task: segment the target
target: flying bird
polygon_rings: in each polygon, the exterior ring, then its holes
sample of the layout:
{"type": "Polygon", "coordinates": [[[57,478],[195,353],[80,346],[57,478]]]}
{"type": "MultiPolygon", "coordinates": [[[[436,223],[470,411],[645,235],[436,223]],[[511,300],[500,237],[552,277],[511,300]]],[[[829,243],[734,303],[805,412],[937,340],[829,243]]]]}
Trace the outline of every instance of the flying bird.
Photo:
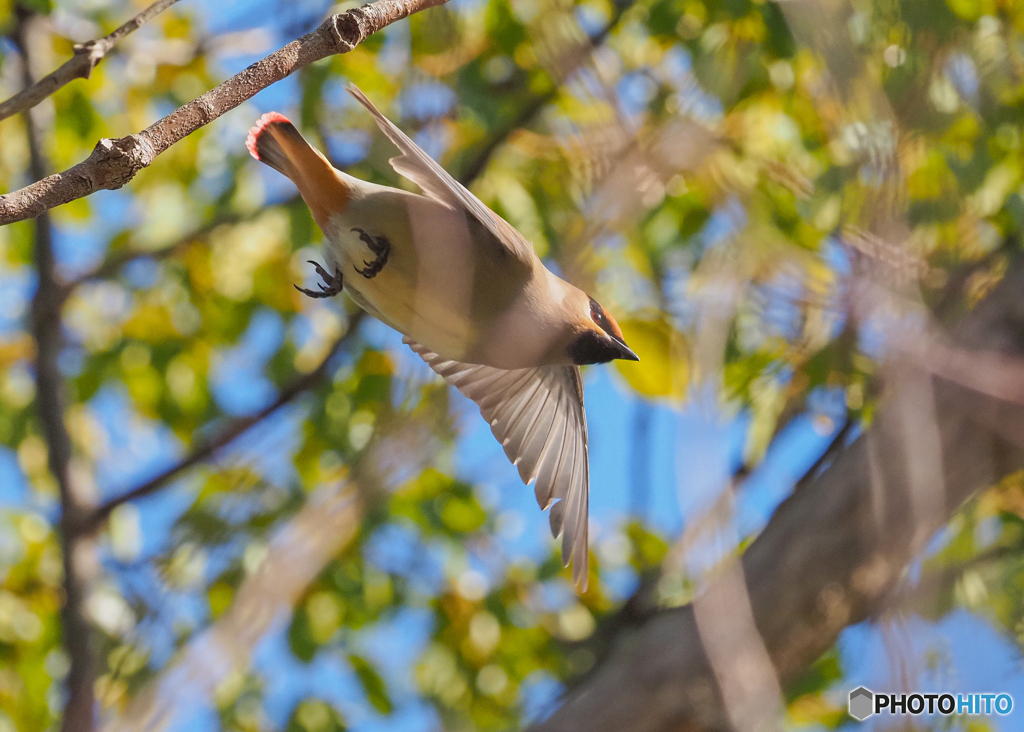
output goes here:
{"type": "Polygon", "coordinates": [[[549,509],[552,535],[562,535],[562,562],[573,560],[573,580],[587,587],[589,467],[581,365],[603,363],[616,359],[639,360],[626,344],[616,320],[594,299],[548,270],[525,237],[460,184],[387,118],[356,87],[347,90],[371,112],[381,130],[402,153],[389,161],[396,171],[419,187],[423,195],[360,180],[334,168],[325,156],[308,143],[286,117],[273,111],[262,116],[251,130],[246,143],[252,156],[288,177],[295,184],[325,236],[325,267],[311,261],[323,281],[318,290],[298,289],[309,297],[330,297],[345,290],[360,307],[403,334],[404,340],[434,371],[476,403],[526,485],[533,483],[540,508],[549,509]]]}

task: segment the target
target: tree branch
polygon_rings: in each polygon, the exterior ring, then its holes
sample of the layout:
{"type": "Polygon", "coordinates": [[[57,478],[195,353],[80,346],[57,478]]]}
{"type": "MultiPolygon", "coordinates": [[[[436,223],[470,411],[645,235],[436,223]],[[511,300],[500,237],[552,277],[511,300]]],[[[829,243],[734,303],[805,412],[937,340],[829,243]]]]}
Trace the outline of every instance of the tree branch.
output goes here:
{"type": "MultiPolygon", "coordinates": [[[[65,732],[90,732],[93,728],[95,655],[91,643],[91,629],[84,610],[89,572],[91,541],[75,530],[88,506],[74,483],[71,470],[72,444],[64,419],[64,387],[58,364],[62,343],[61,298],[53,247],[52,224],[49,215],[44,213],[35,222],[34,252],[38,283],[31,305],[31,329],[36,345],[35,377],[36,385],[36,409],[41,429],[47,445],[48,467],[58,486],[61,505],[61,529],[64,594],[64,602],[61,610],[63,641],[69,660],[69,671],[65,682],[68,694],[64,707],[61,729],[65,732]]],[[[43,151],[42,136],[31,111],[26,111],[25,120],[29,146],[31,175],[38,177],[45,175],[48,166],[43,151]]],[[[34,16],[20,13],[15,36],[24,60],[24,78],[26,87],[32,87],[30,51],[32,47],[30,25],[34,16]]]]}
{"type": "Polygon", "coordinates": [[[130,181],[140,170],[150,165],[157,156],[188,135],[244,102],[261,90],[314,62],[332,55],[351,51],[373,33],[420,10],[443,4],[447,0],[376,0],[362,7],[327,18],[318,29],[292,42],[170,114],[139,133],[116,139],[101,139],[89,158],[67,170],[0,197],[0,225],[35,217],[54,207],[89,195],[99,190],[120,188],[130,181]]]}
{"type": "Polygon", "coordinates": [[[102,38],[75,45],[73,57],[47,76],[0,104],[0,120],[32,108],[73,80],[80,78],[88,79],[93,69],[117,43],[179,0],[158,0],[143,11],[111,33],[102,38]]]}
{"type": "MultiPolygon", "coordinates": [[[[84,531],[95,532],[118,506],[153,493],[164,487],[182,472],[202,462],[304,392],[315,387],[327,374],[327,362],[347,341],[366,314],[360,310],[353,318],[348,333],[335,344],[328,355],[315,370],[299,378],[281,392],[277,400],[255,414],[236,420],[212,437],[198,445],[184,458],[155,477],[106,502],[90,514],[86,520],[84,531]]],[[[122,265],[141,257],[167,257],[195,238],[204,236],[220,225],[238,220],[238,216],[226,215],[203,225],[165,249],[116,253],[95,268],[65,285],[62,298],[86,281],[113,276],[122,265]]],[[[494,150],[516,127],[506,127],[498,130],[485,148],[494,150]]],[[[457,177],[467,187],[485,169],[481,165],[457,177]]],[[[538,107],[530,103],[527,109],[533,114],[538,107]]]]}
{"type": "Polygon", "coordinates": [[[282,390],[274,401],[254,414],[234,420],[211,437],[200,441],[184,458],[147,481],[105,502],[90,513],[84,521],[82,531],[88,533],[96,531],[117,507],[123,504],[149,495],[164,487],[184,471],[204,461],[303,393],[317,385],[326,375],[330,361],[335,354],[354,337],[365,314],[361,309],[351,318],[348,331],[336,341],[319,365],[312,371],[296,379],[282,390]]]}
{"type": "MultiPolygon", "coordinates": [[[[236,222],[244,218],[236,214],[230,213],[219,216],[197,228],[166,248],[155,250],[126,250],[113,253],[93,269],[80,275],[65,285],[64,298],[84,282],[112,277],[121,267],[130,262],[143,257],[164,258],[170,256],[193,240],[203,237],[219,225],[236,222]]],[[[557,85],[550,91],[530,99],[514,118],[493,133],[465,165],[456,178],[464,185],[468,187],[484,172],[494,151],[501,145],[518,129],[530,122],[540,110],[554,99],[557,94],[557,88],[564,79],[564,75],[557,85]]],[[[591,50],[601,45],[619,23],[627,5],[619,3],[613,16],[601,31],[594,35],[589,42],[591,50]]],[[[278,205],[290,203],[298,198],[296,196],[278,205]]],[[[580,54],[581,59],[587,56],[580,54]]]]}
{"type": "Polygon", "coordinates": [[[615,2],[612,16],[601,30],[589,39],[586,48],[576,56],[574,62],[569,65],[568,69],[561,71],[550,90],[535,96],[523,107],[515,117],[507,121],[478,151],[463,167],[460,178],[474,180],[483,172],[497,148],[506,141],[512,133],[526,125],[546,106],[556,98],[560,87],[573,72],[589,57],[593,50],[601,46],[618,25],[630,3],[626,2],[615,2]]]}
{"type": "MultiPolygon", "coordinates": [[[[114,277],[122,267],[138,259],[149,258],[160,260],[173,257],[194,241],[204,239],[217,227],[228,224],[233,224],[250,219],[257,214],[261,213],[266,209],[260,209],[250,214],[241,214],[233,212],[227,212],[215,216],[167,246],[157,249],[137,249],[127,248],[109,253],[105,259],[92,269],[85,272],[64,284],[63,298],[66,299],[69,294],[86,282],[114,277]]],[[[300,196],[296,195],[275,205],[285,206],[297,200],[300,196]]]]}
{"type": "MultiPolygon", "coordinates": [[[[755,622],[782,683],[793,680],[834,643],[841,629],[875,615],[886,603],[910,561],[962,504],[976,492],[1024,466],[1024,447],[1003,437],[1024,434],[1024,408],[905,364],[899,367],[869,430],[837,455],[830,465],[801,484],[777,510],[765,529],[743,555],[742,565],[755,622]],[[932,460],[919,444],[921,433],[934,431],[940,453],[932,460]],[[935,416],[932,424],[922,419],[930,412],[935,416]]],[[[584,682],[570,692],[561,708],[533,729],[546,732],[585,729],[595,732],[629,729],[638,732],[729,729],[728,718],[690,606],[658,612],[631,631],[622,634],[607,657],[584,682]]],[[[1024,258],[1018,258],[1002,281],[958,329],[958,345],[980,353],[1024,354],[1024,313],[1019,292],[1024,291],[1024,258]]]]}
{"type": "Polygon", "coordinates": [[[558,87],[556,86],[550,90],[531,99],[526,106],[522,108],[518,114],[499,129],[479,150],[465,166],[460,177],[474,180],[483,172],[496,149],[508,139],[511,134],[531,121],[537,114],[541,110],[557,96],[558,87]]]}
{"type": "Polygon", "coordinates": [[[266,557],[255,571],[240,584],[229,609],[204,632],[193,637],[169,663],[135,695],[121,713],[104,724],[103,732],[133,732],[174,728],[173,722],[188,717],[193,706],[213,696],[214,692],[232,672],[247,669],[254,649],[269,630],[293,609],[306,589],[332,558],[338,555],[357,537],[364,509],[355,486],[342,484],[320,488],[290,520],[275,531],[268,544],[266,557]]]}
{"type": "MultiPolygon", "coordinates": [[[[141,258],[161,259],[170,257],[194,240],[203,238],[218,226],[235,223],[251,217],[229,212],[216,216],[166,247],[159,249],[127,249],[114,252],[94,268],[78,276],[64,285],[64,298],[85,282],[113,277],[122,266],[141,258]]],[[[555,95],[551,93],[529,101],[516,117],[515,121],[496,130],[461,174],[455,176],[462,184],[468,187],[483,173],[490,156],[514,131],[528,122],[555,95]]],[[[299,199],[296,195],[274,205],[288,205],[299,199]]]]}

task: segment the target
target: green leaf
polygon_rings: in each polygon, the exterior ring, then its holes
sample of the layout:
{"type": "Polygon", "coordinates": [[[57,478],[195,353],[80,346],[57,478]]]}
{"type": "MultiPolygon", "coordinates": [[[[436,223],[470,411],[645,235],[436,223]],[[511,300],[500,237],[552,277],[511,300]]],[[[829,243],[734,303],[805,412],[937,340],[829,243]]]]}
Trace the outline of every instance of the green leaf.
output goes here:
{"type": "Polygon", "coordinates": [[[381,714],[390,715],[393,710],[393,705],[385,683],[374,667],[364,658],[355,654],[349,654],[348,659],[362,686],[368,700],[381,714]]]}
{"type": "Polygon", "coordinates": [[[326,701],[315,698],[308,698],[299,702],[294,709],[287,724],[286,732],[345,732],[347,728],[342,715],[326,701]]]}
{"type": "Polygon", "coordinates": [[[640,571],[660,565],[668,551],[668,544],[660,537],[649,530],[643,525],[636,521],[632,521],[626,528],[626,533],[633,548],[633,562],[636,569],[640,571]]]}
{"type": "Polygon", "coordinates": [[[295,657],[306,663],[311,662],[320,647],[313,637],[308,614],[304,608],[298,608],[294,614],[288,632],[289,645],[295,657]]]}
{"type": "Polygon", "coordinates": [[[18,3],[26,9],[41,14],[50,14],[52,11],[52,0],[18,0],[18,3]]]}
{"type": "Polygon", "coordinates": [[[437,502],[438,506],[438,514],[446,527],[453,531],[460,533],[469,533],[480,528],[486,520],[487,514],[479,505],[473,497],[459,497],[448,494],[440,497],[437,502]]]}
{"type": "Polygon", "coordinates": [[[684,337],[662,318],[658,317],[645,320],[635,319],[624,320],[620,324],[625,340],[641,360],[635,362],[619,360],[614,362],[617,370],[636,391],[645,396],[677,399],[684,398],[689,381],[689,366],[688,351],[684,337]]]}

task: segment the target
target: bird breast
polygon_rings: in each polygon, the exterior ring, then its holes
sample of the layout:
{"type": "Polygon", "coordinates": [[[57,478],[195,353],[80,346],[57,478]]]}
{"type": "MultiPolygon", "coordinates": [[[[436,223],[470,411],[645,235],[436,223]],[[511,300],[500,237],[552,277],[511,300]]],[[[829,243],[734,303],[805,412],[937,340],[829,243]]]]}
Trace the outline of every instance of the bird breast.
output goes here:
{"type": "Polygon", "coordinates": [[[440,355],[451,360],[509,368],[538,365],[548,347],[542,345],[547,328],[536,306],[540,289],[533,268],[514,257],[473,218],[426,197],[395,189],[374,186],[369,193],[353,197],[343,213],[333,216],[328,229],[327,257],[342,270],[345,287],[359,305],[392,327],[440,355]],[[368,266],[376,258],[361,234],[385,238],[390,248],[386,263],[369,277],[356,271],[373,272],[368,266]]]}

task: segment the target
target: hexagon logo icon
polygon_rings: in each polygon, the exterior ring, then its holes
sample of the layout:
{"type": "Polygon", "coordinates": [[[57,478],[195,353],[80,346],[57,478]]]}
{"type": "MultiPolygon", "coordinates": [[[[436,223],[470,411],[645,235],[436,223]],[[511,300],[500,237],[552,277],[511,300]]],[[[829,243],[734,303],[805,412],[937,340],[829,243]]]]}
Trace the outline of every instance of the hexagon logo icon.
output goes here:
{"type": "Polygon", "coordinates": [[[859,721],[863,721],[873,715],[873,693],[864,687],[859,687],[849,693],[848,709],[850,716],[859,721]]]}

